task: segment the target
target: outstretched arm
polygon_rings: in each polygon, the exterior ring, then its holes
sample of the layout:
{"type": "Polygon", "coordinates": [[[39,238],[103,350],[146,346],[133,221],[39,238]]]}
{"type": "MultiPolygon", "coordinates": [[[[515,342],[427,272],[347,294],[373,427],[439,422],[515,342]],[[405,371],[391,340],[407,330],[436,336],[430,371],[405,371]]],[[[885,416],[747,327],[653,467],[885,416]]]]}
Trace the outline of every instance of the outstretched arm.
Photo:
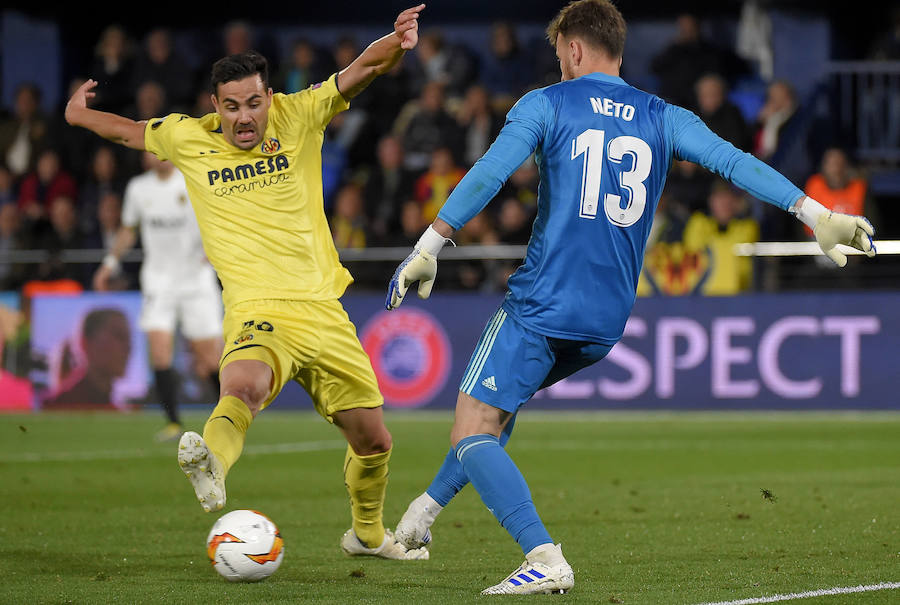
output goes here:
{"type": "Polygon", "coordinates": [[[379,75],[386,73],[398,62],[405,52],[415,47],[418,41],[418,17],[425,4],[421,4],[401,12],[395,22],[393,32],[373,42],[347,67],[339,73],[337,79],[338,87],[345,98],[350,99],[358,95],[379,75]]]}
{"type": "Polygon", "coordinates": [[[116,114],[91,109],[87,107],[87,100],[95,96],[93,89],[98,85],[96,81],[89,79],[80,87],[76,91],[67,104],[65,111],[65,119],[70,125],[83,127],[94,132],[100,136],[133,149],[145,150],[144,136],[146,121],[135,121],[116,114]]]}
{"type": "Polygon", "coordinates": [[[508,114],[506,123],[497,138],[483,157],[479,159],[453,190],[434,221],[417,242],[412,253],[398,266],[389,283],[386,305],[388,311],[400,306],[410,284],[419,281],[418,296],[426,300],[430,295],[437,272],[437,256],[456,229],[460,228],[485,207],[496,194],[507,179],[535,150],[543,138],[545,123],[552,111],[545,96],[539,91],[533,91],[524,96],[508,114]]]}
{"type": "Polygon", "coordinates": [[[720,175],[757,198],[786,210],[812,229],[823,253],[839,266],[844,267],[847,262],[846,256],[836,247],[839,243],[862,251],[869,257],[875,256],[876,250],[873,241],[875,233],[871,224],[865,217],[855,216],[832,212],[813,199],[807,196],[776,170],[749,154],[742,152],[710,131],[698,117],[685,109],[670,105],[666,109],[667,127],[671,129],[676,153],[679,158],[695,162],[720,175]]]}

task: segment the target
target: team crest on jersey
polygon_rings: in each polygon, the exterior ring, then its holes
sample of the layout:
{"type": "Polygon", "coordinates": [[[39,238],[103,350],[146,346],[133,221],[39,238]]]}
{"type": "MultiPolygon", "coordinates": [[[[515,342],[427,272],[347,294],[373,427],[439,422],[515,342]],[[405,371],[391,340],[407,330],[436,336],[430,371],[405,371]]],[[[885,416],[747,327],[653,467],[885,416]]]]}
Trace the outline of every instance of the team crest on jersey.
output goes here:
{"type": "Polygon", "coordinates": [[[233,341],[235,345],[239,345],[245,342],[247,342],[253,340],[254,336],[252,333],[250,334],[243,334],[233,341]]]}
{"type": "Polygon", "coordinates": [[[187,196],[181,193],[178,197],[178,202],[181,206],[187,204],[188,200],[187,196]]]}
{"type": "Polygon", "coordinates": [[[361,342],[370,359],[386,404],[391,407],[418,407],[426,404],[444,387],[450,369],[451,349],[446,333],[438,321],[431,315],[418,309],[398,309],[390,312],[383,311],[371,319],[362,330],[361,342]]]}
{"type": "Polygon", "coordinates": [[[281,148],[280,142],[276,138],[272,137],[268,137],[262,142],[261,147],[261,151],[264,153],[271,154],[276,152],[280,150],[281,148]]]}

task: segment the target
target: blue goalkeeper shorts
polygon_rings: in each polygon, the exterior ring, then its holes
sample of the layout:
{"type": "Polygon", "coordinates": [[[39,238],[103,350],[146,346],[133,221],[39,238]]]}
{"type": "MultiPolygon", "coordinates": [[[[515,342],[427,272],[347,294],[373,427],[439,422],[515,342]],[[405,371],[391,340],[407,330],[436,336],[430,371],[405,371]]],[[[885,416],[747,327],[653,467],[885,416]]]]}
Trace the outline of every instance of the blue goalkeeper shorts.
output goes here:
{"type": "Polygon", "coordinates": [[[459,390],[494,407],[514,413],[540,389],[551,385],[604,358],[611,351],[612,345],[547,337],[527,328],[501,308],[492,317],[487,324],[465,371],[459,390]]]}

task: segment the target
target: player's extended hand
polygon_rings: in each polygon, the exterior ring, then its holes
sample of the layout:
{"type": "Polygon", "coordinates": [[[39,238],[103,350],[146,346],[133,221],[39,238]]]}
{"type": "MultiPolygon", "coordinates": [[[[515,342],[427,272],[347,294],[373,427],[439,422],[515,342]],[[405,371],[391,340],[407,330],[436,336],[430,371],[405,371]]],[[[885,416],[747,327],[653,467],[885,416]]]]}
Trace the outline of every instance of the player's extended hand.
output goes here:
{"type": "Polygon", "coordinates": [[[95,80],[89,79],[77,89],[68,102],[65,109],[65,119],[71,125],[78,125],[77,120],[79,111],[87,108],[88,100],[93,98],[97,95],[93,90],[98,84],[95,80]]]}
{"type": "Polygon", "coordinates": [[[396,269],[390,281],[385,305],[388,310],[396,308],[401,304],[409,286],[418,281],[418,296],[423,299],[430,297],[437,271],[437,256],[444,245],[452,240],[441,235],[432,225],[427,228],[416,244],[413,251],[396,269]]]}
{"type": "Polygon", "coordinates": [[[869,257],[875,257],[876,249],[873,243],[875,231],[872,225],[865,217],[832,212],[820,214],[813,229],[817,241],[824,254],[840,267],[844,267],[847,263],[847,257],[835,246],[842,244],[855,248],[863,252],[869,257]]]}
{"type": "Polygon", "coordinates": [[[420,12],[425,8],[425,3],[420,5],[407,9],[400,13],[394,25],[395,29],[394,31],[401,41],[401,48],[404,50],[411,50],[417,45],[418,39],[418,17],[420,12]]]}
{"type": "Polygon", "coordinates": [[[387,310],[391,310],[398,307],[402,302],[410,285],[418,281],[418,296],[423,299],[430,297],[437,271],[437,258],[428,252],[417,247],[396,269],[390,281],[385,305],[387,310]]]}

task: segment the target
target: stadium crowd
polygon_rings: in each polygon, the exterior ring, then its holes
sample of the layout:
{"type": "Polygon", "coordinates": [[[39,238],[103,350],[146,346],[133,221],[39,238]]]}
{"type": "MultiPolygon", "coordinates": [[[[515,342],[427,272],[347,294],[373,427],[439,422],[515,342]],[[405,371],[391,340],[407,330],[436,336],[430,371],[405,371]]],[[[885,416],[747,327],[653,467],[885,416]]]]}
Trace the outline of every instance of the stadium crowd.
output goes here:
{"type": "MultiPolygon", "coordinates": [[[[390,73],[378,79],[328,126],[322,155],[325,203],[337,247],[410,246],[434,217],[451,190],[493,141],[510,106],[527,90],[559,81],[559,69],[552,49],[545,41],[523,44],[514,24],[498,22],[492,26],[489,55],[479,56],[466,46],[449,42],[437,28],[423,30],[418,48],[390,73]]],[[[70,280],[88,289],[96,265],[61,262],[59,252],[68,249],[108,249],[121,220],[122,196],[128,180],[141,172],[140,154],[106,142],[87,131],[65,125],[62,108],[48,114],[41,110],[41,90],[28,83],[18,87],[13,108],[0,118],[0,251],[43,250],[48,258],[39,264],[0,263],[0,290],[17,289],[32,281],[70,280]]],[[[643,293],[683,294],[701,290],[709,294],[733,294],[751,287],[750,264],[731,258],[731,244],[743,241],[806,237],[782,216],[773,220],[743,195],[691,163],[674,163],[651,239],[643,293]],[[720,268],[710,280],[698,277],[706,265],[720,268]]],[[[790,82],[771,81],[754,117],[728,99],[731,87],[742,78],[758,76],[758,68],[728,49],[704,39],[697,17],[685,14],[677,19],[677,37],[651,62],[661,97],[696,111],[713,131],[743,150],[768,161],[777,154],[781,136],[798,114],[798,101],[790,82]]],[[[71,82],[72,91],[89,76],[101,82],[93,106],[141,120],[179,111],[196,116],[212,112],[205,70],[193,71],[177,51],[171,30],[154,29],[138,43],[122,27],[108,26],[99,38],[89,71],[71,82]]],[[[538,173],[530,160],[517,171],[489,207],[458,234],[458,244],[526,244],[536,209],[538,173]]],[[[283,58],[269,52],[271,85],[276,92],[295,93],[346,67],[361,51],[352,38],[341,38],[327,48],[299,38],[283,58]]],[[[821,174],[813,176],[819,201],[856,196],[855,213],[866,203],[866,182],[856,177],[844,150],[823,148],[814,161],[824,158],[821,174]]],[[[459,288],[499,290],[515,265],[506,261],[456,263],[441,277],[459,288]]],[[[209,59],[261,46],[249,24],[234,22],[222,29],[222,47],[209,49],[209,59]]],[[[360,263],[352,269],[361,285],[382,288],[390,272],[360,263]]],[[[123,288],[135,288],[137,267],[125,265],[131,272],[118,284],[123,288]]]]}

